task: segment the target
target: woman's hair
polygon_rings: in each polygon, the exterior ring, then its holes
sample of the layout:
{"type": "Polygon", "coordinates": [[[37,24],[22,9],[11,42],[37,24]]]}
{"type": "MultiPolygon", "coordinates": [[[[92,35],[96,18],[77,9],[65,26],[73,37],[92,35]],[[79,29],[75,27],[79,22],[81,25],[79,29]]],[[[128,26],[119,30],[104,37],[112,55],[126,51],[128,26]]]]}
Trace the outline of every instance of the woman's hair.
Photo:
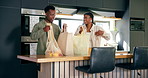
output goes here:
{"type": "Polygon", "coordinates": [[[45,13],[49,11],[50,10],[55,10],[55,7],[51,5],[49,5],[45,7],[44,10],[45,13]]]}
{"type": "Polygon", "coordinates": [[[92,19],[92,23],[94,23],[94,15],[92,13],[88,12],[83,15],[89,15],[92,19]]]}

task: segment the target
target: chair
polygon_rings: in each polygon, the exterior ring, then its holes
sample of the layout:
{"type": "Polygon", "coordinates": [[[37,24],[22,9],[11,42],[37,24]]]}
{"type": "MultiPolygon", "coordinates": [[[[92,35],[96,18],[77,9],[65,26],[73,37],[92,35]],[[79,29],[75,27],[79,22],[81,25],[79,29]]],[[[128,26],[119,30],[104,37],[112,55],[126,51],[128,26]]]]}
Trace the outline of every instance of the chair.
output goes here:
{"type": "Polygon", "coordinates": [[[90,59],[90,65],[83,66],[79,66],[75,67],[75,69],[83,72],[91,74],[95,73],[99,73],[108,72],[114,70],[115,66],[115,48],[113,47],[95,47],[93,48],[92,49],[90,59]]]}
{"type": "Polygon", "coordinates": [[[133,59],[133,63],[119,63],[115,65],[118,67],[119,67],[131,70],[142,69],[148,69],[148,60],[147,62],[148,56],[148,46],[146,47],[142,46],[144,47],[135,47],[134,50],[133,57],[134,55],[133,59]]]}
{"type": "MultiPolygon", "coordinates": [[[[133,63],[119,63],[115,65],[118,67],[119,67],[131,70],[145,69],[148,69],[148,59],[147,61],[148,57],[148,46],[146,47],[147,46],[143,47],[145,46],[141,46],[139,47],[135,47],[134,50],[133,57],[134,55],[133,59],[133,63]]],[[[139,76],[140,76],[140,73],[137,72],[139,76]]]]}

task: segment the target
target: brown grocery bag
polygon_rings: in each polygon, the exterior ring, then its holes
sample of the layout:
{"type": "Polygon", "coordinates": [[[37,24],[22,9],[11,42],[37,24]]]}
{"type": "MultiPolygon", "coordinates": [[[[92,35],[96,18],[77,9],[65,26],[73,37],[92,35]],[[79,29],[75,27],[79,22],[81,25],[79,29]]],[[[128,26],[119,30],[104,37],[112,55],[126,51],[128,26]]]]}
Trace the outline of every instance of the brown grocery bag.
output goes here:
{"type": "Polygon", "coordinates": [[[63,54],[64,55],[69,56],[74,55],[73,50],[73,34],[72,33],[68,33],[66,27],[68,26],[66,25],[63,29],[64,32],[61,32],[58,39],[58,43],[59,47],[61,50],[63,54]]]}
{"type": "Polygon", "coordinates": [[[74,55],[73,50],[73,34],[72,33],[64,32],[62,34],[61,32],[58,39],[58,43],[59,47],[61,50],[63,54],[63,55],[70,56],[70,55],[74,55]]]}
{"type": "Polygon", "coordinates": [[[53,33],[53,29],[51,24],[49,23],[46,25],[50,26],[50,30],[48,32],[48,36],[46,46],[47,47],[45,53],[45,55],[50,56],[62,56],[63,55],[56,41],[53,33]]]}

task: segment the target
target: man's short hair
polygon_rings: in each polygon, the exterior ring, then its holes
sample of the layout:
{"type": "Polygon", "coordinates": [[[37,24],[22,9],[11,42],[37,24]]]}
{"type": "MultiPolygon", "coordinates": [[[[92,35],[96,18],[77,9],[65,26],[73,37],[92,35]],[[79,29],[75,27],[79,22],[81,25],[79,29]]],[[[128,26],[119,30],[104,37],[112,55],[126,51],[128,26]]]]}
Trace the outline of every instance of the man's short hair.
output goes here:
{"type": "Polygon", "coordinates": [[[50,10],[55,10],[55,7],[53,5],[49,5],[44,8],[44,12],[46,13],[50,10]]]}

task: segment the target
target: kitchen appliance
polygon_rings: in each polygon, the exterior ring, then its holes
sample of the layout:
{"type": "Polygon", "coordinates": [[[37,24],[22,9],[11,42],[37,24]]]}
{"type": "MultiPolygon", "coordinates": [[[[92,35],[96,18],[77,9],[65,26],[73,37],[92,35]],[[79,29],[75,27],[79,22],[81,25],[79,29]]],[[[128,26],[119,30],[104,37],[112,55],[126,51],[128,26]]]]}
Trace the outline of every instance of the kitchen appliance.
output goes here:
{"type": "Polygon", "coordinates": [[[130,21],[130,31],[145,31],[145,26],[144,28],[145,20],[144,18],[131,18],[130,21]]]}
{"type": "Polygon", "coordinates": [[[27,9],[22,8],[21,11],[21,54],[24,55],[36,55],[37,41],[39,40],[32,40],[30,37],[30,35],[35,24],[44,19],[45,19],[45,16],[43,10],[39,10],[27,9]]]}
{"type": "Polygon", "coordinates": [[[143,18],[131,18],[130,21],[130,51],[133,52],[133,48],[137,46],[144,46],[145,39],[144,41],[145,37],[145,19],[143,18]]]}
{"type": "Polygon", "coordinates": [[[24,36],[29,36],[32,31],[34,25],[45,18],[43,15],[34,15],[22,14],[21,17],[21,32],[22,30],[21,35],[24,36]]]}

